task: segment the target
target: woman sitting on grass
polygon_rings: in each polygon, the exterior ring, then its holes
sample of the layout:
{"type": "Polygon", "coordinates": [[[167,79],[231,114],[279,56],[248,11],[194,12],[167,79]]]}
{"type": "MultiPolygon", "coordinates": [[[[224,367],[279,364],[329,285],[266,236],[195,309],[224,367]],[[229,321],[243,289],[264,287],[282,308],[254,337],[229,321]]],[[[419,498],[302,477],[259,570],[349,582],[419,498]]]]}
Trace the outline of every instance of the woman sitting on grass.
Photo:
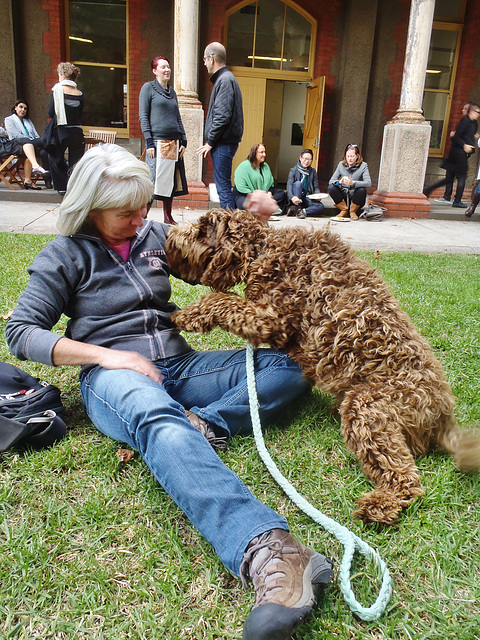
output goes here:
{"type": "MultiPolygon", "coordinates": [[[[233,435],[251,433],[245,350],[196,352],[188,345],[170,318],[177,307],[170,299],[169,269],[164,249],[169,225],[143,220],[153,189],[148,166],[117,145],[98,145],[87,152],[73,170],[65,197],[59,208],[59,235],[40,252],[30,270],[30,280],[6,327],[6,340],[14,356],[52,365],[81,365],[81,390],[88,417],[101,432],[138,450],[160,485],[166,490],[215,550],[226,567],[245,582],[250,576],[256,588],[256,604],[245,622],[243,640],[286,640],[314,606],[317,590],[331,578],[331,564],[322,555],[302,545],[289,534],[286,520],[256,499],[233,472],[227,468],[211,447],[233,435]],[[52,331],[63,312],[70,319],[65,337],[52,331]]],[[[256,351],[257,389],[263,421],[268,420],[310,387],[297,365],[283,353],[268,348],[256,351]]]]}

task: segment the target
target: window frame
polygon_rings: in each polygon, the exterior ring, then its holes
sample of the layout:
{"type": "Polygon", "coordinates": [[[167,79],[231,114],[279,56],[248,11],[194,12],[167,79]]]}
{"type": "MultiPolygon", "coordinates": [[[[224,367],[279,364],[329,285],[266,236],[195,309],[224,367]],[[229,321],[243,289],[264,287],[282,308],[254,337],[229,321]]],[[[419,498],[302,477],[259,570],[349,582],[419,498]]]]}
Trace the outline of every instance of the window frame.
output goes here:
{"type": "MultiPolygon", "coordinates": [[[[125,24],[126,32],[126,47],[125,56],[126,64],[115,64],[86,62],[81,60],[71,60],[73,64],[84,66],[120,69],[126,69],[127,102],[126,107],[126,127],[103,126],[89,125],[83,125],[82,128],[86,136],[90,129],[101,128],[102,130],[116,132],[116,138],[130,138],[130,92],[129,43],[129,0],[123,0],[125,4],[126,14],[126,20],[125,24]]],[[[69,15],[70,1],[66,0],[64,4],[65,8],[65,28],[66,50],[66,58],[70,60],[70,24],[69,15]]]]}
{"type": "MultiPolygon", "coordinates": [[[[304,18],[311,26],[311,33],[309,54],[308,71],[294,71],[278,69],[271,69],[255,67],[248,67],[229,65],[230,70],[237,76],[259,77],[270,79],[277,79],[308,82],[312,80],[314,76],[315,52],[316,48],[317,28],[317,20],[310,15],[307,11],[291,0],[278,0],[285,6],[284,11],[288,6],[304,18]]],[[[230,18],[242,8],[249,5],[254,4],[258,5],[259,0],[243,0],[225,11],[225,34],[228,34],[228,22],[230,18]]],[[[256,39],[256,28],[253,34],[253,48],[252,55],[254,55],[256,39]]],[[[281,55],[283,58],[285,32],[282,33],[282,50],[281,55]]],[[[256,17],[255,19],[255,28],[256,26],[256,17]]]]}

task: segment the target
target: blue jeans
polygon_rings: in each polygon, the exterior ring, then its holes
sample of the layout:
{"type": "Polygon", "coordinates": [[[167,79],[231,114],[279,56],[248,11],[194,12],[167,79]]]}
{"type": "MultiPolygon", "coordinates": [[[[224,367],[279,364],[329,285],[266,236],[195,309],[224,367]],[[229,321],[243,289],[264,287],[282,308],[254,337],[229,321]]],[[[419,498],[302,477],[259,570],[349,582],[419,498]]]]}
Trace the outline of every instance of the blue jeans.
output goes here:
{"type": "Polygon", "coordinates": [[[211,154],[215,183],[220,202],[221,208],[234,210],[235,206],[232,191],[231,179],[233,158],[238,148],[238,144],[220,144],[211,149],[211,154]]]}
{"type": "MultiPolygon", "coordinates": [[[[102,433],[137,449],[157,480],[200,532],[213,546],[220,559],[231,572],[238,576],[245,548],[254,537],[273,528],[288,529],[285,519],[257,500],[235,474],[223,463],[202,434],[191,425],[183,409],[189,409],[214,426],[216,434],[230,435],[251,433],[251,426],[245,364],[245,351],[191,352],[155,362],[165,377],[162,386],[132,370],[111,370],[95,367],[81,377],[81,390],[86,410],[93,423],[102,433]]],[[[260,349],[255,352],[256,380],[261,419],[264,423],[309,387],[297,365],[284,354],[270,349],[260,349]]]]}
{"type": "Polygon", "coordinates": [[[304,194],[301,181],[295,181],[292,186],[292,192],[293,196],[300,198],[302,202],[298,205],[296,205],[298,211],[302,207],[305,211],[306,215],[314,216],[319,215],[324,211],[324,207],[323,203],[319,202],[315,202],[311,200],[304,194]]]}

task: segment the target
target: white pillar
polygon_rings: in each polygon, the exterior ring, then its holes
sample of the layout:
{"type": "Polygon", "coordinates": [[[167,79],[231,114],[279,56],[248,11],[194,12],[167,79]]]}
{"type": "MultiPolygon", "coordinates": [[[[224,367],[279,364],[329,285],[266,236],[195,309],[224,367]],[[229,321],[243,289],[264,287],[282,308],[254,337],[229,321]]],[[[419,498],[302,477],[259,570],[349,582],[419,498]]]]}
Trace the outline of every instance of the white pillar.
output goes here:
{"type": "Polygon", "coordinates": [[[427,67],[435,4],[435,0],[412,0],[410,14],[403,74],[399,109],[393,119],[394,121],[409,122],[423,122],[422,106],[426,71],[427,67]]]}
{"type": "Polygon", "coordinates": [[[411,5],[400,102],[396,115],[385,125],[377,191],[371,199],[386,207],[391,215],[408,215],[412,217],[427,216],[430,206],[422,192],[427,164],[431,132],[430,123],[425,120],[422,111],[422,104],[435,4],[435,0],[412,0],[411,5]]]}
{"type": "Polygon", "coordinates": [[[203,136],[204,116],[202,106],[198,98],[199,32],[199,0],[175,0],[174,7],[174,87],[177,94],[181,116],[186,132],[188,144],[185,159],[186,172],[188,181],[200,182],[202,178],[202,158],[196,154],[196,149],[203,144],[203,136]]]}

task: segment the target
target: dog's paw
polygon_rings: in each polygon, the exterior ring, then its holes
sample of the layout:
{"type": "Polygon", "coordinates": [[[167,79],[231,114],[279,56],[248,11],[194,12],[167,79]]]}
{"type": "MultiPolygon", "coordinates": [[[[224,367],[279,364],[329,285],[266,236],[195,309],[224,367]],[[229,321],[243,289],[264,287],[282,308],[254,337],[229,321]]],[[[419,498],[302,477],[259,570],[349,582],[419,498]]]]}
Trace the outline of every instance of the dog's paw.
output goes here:
{"type": "Polygon", "coordinates": [[[208,322],[206,316],[187,306],[185,309],[175,312],[172,316],[173,321],[179,329],[190,332],[202,333],[210,331],[214,325],[208,322]]]}
{"type": "Polygon", "coordinates": [[[366,524],[370,523],[377,522],[389,525],[394,523],[397,519],[404,505],[400,499],[396,496],[387,494],[380,490],[375,490],[371,492],[364,494],[361,498],[357,500],[357,508],[353,513],[354,517],[361,520],[366,524]]]}

